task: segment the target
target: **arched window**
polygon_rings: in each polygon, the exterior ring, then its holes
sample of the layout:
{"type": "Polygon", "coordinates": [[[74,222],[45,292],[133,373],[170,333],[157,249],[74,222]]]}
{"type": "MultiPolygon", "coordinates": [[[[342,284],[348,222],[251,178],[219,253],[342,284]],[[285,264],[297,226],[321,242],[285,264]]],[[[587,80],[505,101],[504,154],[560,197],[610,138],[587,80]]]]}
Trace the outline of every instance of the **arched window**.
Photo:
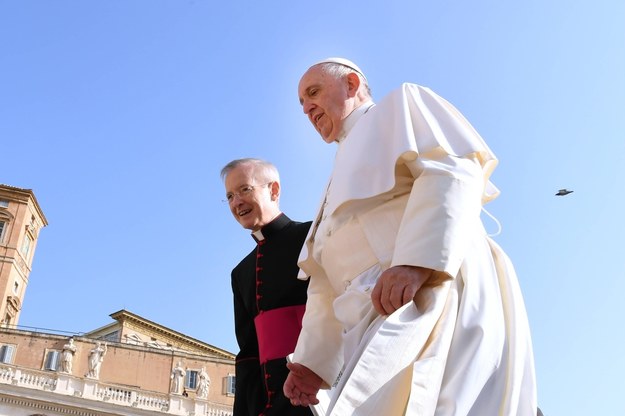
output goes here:
{"type": "Polygon", "coordinates": [[[7,227],[7,223],[1,216],[0,218],[0,244],[3,244],[4,238],[4,232],[7,227]]]}
{"type": "Polygon", "coordinates": [[[0,245],[6,245],[8,242],[9,226],[11,222],[12,218],[8,212],[4,212],[0,208],[0,245]]]}

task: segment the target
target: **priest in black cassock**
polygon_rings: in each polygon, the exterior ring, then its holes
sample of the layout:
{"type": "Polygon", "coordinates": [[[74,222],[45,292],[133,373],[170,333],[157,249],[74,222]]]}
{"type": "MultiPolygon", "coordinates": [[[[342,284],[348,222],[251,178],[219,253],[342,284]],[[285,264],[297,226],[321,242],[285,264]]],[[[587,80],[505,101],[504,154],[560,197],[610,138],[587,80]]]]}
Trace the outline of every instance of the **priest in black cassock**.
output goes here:
{"type": "Polygon", "coordinates": [[[285,357],[294,351],[301,328],[301,323],[305,308],[308,281],[297,279],[298,270],[297,261],[300,250],[311,224],[292,221],[279,210],[280,183],[278,171],[274,165],[263,160],[247,158],[235,160],[227,164],[220,173],[225,184],[227,201],[234,218],[246,229],[250,230],[256,246],[232,271],[231,279],[234,301],[235,333],[240,350],[236,359],[236,374],[234,416],[274,416],[311,415],[311,411],[307,408],[293,406],[283,393],[283,385],[288,373],[285,357]]]}

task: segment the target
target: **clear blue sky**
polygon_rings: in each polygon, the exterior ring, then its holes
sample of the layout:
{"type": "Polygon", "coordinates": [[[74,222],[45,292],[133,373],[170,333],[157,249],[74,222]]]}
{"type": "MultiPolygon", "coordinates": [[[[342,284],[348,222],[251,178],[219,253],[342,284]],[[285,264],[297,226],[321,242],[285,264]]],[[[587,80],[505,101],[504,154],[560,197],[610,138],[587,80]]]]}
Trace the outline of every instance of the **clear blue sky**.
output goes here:
{"type": "Polygon", "coordinates": [[[40,238],[19,324],[82,333],[113,322],[107,315],[122,308],[235,353],[229,271],[254,245],[223,204],[219,169],[231,159],[250,156],[272,160],[282,173],[282,209],[295,220],[312,220],[333,161],[334,147],[321,141],[301,111],[296,95],[297,80],[310,63],[328,56],[345,56],[357,62],[366,73],[377,100],[406,80],[428,86],[456,105],[474,125],[501,160],[492,178],[503,194],[486,208],[504,225],[498,240],[516,265],[528,309],[535,349],[540,405],[546,416],[624,415],[625,409],[621,396],[625,366],[624,354],[625,230],[622,183],[625,173],[625,3],[616,1],[390,1],[257,2],[192,0],[112,0],[100,1],[0,0],[0,183],[33,189],[49,222],[40,238]],[[563,186],[575,191],[566,197],[553,196],[563,186]]]}

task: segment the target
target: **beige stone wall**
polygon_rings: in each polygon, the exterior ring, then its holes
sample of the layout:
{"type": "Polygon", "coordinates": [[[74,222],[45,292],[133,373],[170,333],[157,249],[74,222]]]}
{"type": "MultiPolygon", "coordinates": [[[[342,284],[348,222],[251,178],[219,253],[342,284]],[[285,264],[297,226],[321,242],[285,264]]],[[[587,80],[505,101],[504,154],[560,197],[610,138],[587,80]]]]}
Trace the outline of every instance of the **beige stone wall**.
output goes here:
{"type": "MultiPolygon", "coordinates": [[[[24,288],[24,283],[30,271],[18,250],[18,243],[21,239],[24,233],[24,217],[27,212],[27,205],[10,200],[9,207],[3,210],[10,219],[10,223],[5,219],[8,223],[4,232],[3,244],[0,245],[0,320],[4,319],[7,308],[7,297],[13,295],[13,282],[17,279],[21,286],[22,292],[24,288]]],[[[19,315],[11,322],[14,324],[18,322],[19,315]]],[[[5,199],[9,198],[0,194],[0,198],[5,199]]]]}

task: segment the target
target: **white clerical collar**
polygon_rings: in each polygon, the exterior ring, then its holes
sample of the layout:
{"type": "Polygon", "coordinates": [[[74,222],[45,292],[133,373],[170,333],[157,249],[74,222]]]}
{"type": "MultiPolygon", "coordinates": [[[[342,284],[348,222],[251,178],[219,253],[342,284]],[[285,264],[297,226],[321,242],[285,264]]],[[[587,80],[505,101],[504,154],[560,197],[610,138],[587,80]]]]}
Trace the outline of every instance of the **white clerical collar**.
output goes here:
{"type": "Polygon", "coordinates": [[[251,233],[254,239],[258,242],[263,241],[265,238],[262,232],[262,230],[258,230],[251,233]]]}
{"type": "Polygon", "coordinates": [[[375,105],[373,101],[367,101],[357,108],[350,113],[344,120],[343,125],[342,131],[336,141],[339,142],[348,135],[351,130],[356,123],[360,118],[363,115],[373,106],[375,105]]]}

